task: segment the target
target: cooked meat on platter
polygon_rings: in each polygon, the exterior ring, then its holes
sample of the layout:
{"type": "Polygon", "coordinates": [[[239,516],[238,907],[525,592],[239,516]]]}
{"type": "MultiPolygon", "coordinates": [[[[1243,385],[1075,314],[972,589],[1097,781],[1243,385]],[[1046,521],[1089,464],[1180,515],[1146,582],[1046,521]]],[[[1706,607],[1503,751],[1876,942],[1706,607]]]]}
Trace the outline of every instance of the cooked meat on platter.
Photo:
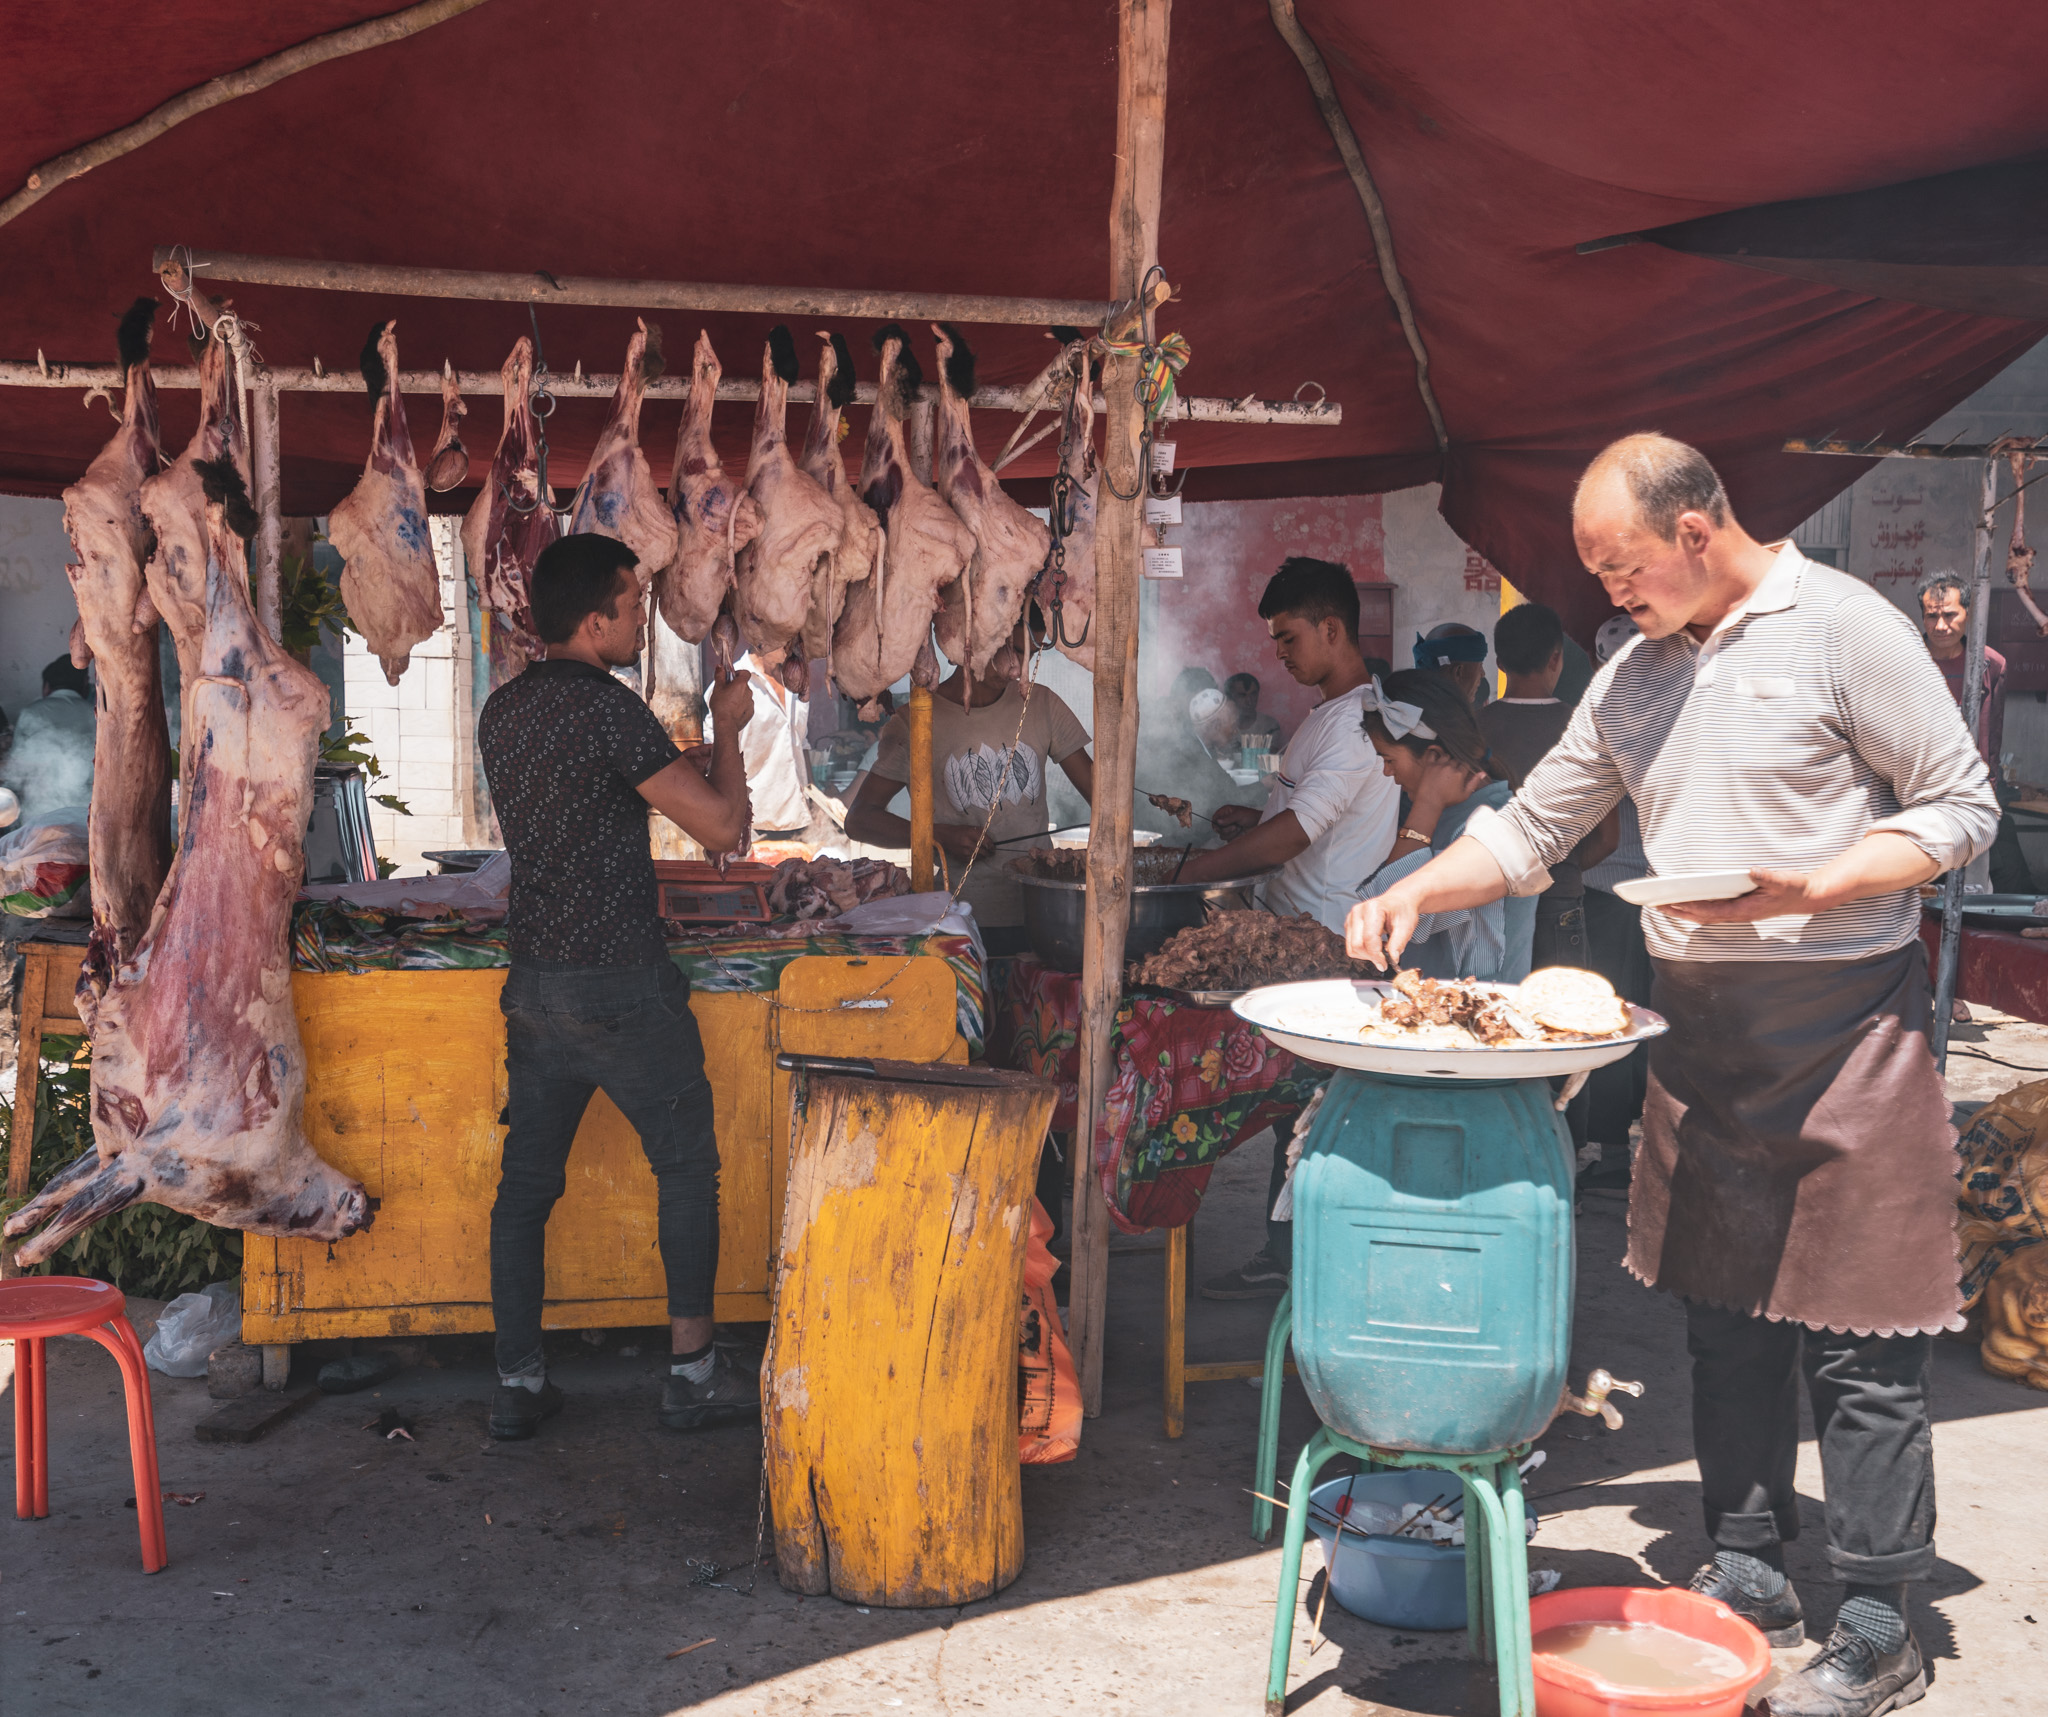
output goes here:
{"type": "Polygon", "coordinates": [[[1576,968],[1546,968],[1517,986],[1468,979],[1442,980],[1428,978],[1413,969],[1400,971],[1360,1035],[1368,1042],[1415,1048],[1519,1047],[1609,1039],[1626,1035],[1632,1023],[1626,1006],[1602,977],[1576,968]]]}
{"type": "Polygon", "coordinates": [[[1306,914],[1288,918],[1262,912],[1221,912],[1170,937],[1157,952],[1133,963],[1129,969],[1130,981],[1184,990],[1244,990],[1265,984],[1320,978],[1363,976],[1374,969],[1345,957],[1343,939],[1306,914]]]}

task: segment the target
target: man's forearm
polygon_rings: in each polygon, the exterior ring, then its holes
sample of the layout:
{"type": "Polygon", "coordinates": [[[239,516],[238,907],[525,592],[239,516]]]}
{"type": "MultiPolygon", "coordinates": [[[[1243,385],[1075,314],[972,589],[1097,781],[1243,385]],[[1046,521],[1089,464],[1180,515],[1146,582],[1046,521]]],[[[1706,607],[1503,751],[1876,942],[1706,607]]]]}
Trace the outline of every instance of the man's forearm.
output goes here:
{"type": "Polygon", "coordinates": [[[744,756],[736,734],[719,732],[714,735],[712,764],[707,777],[712,787],[732,811],[743,829],[751,824],[751,805],[745,770],[744,756]]]}
{"type": "Polygon", "coordinates": [[[1491,853],[1471,836],[1460,836],[1440,855],[1386,891],[1390,894],[1400,891],[1421,915],[1486,905],[1508,894],[1507,880],[1491,853]]]}
{"type": "Polygon", "coordinates": [[[855,805],[844,822],[847,834],[863,844],[893,849],[909,847],[911,835],[910,823],[907,819],[881,808],[855,805]]]}
{"type": "Polygon", "coordinates": [[[1292,812],[1283,812],[1217,848],[1192,855],[1181,869],[1180,880],[1193,882],[1234,878],[1281,866],[1308,848],[1312,842],[1292,812]]]}
{"type": "Polygon", "coordinates": [[[1873,832],[1809,875],[1810,910],[1827,910],[1863,899],[1916,887],[1940,874],[1941,866],[1910,838],[1888,830],[1873,832]]]}

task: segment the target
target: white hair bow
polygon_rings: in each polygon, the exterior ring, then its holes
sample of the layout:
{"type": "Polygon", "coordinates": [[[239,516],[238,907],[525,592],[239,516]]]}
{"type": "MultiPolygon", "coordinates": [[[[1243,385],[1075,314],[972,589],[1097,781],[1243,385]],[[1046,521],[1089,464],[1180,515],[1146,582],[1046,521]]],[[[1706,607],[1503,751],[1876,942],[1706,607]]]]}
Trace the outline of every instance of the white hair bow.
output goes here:
{"type": "Polygon", "coordinates": [[[1365,692],[1363,707],[1367,713],[1377,712],[1391,737],[1398,740],[1413,735],[1428,740],[1438,737],[1426,723],[1420,706],[1391,699],[1385,692],[1378,677],[1373,676],[1365,692]]]}

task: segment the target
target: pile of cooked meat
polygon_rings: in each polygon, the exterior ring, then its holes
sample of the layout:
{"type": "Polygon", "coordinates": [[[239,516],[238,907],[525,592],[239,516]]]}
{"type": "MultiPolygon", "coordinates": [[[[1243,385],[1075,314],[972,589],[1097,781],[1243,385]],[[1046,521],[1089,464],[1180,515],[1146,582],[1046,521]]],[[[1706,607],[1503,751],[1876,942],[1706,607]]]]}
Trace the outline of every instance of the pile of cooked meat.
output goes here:
{"type": "Polygon", "coordinates": [[[1531,1022],[1521,1019],[1497,993],[1470,980],[1434,980],[1412,969],[1400,971],[1380,1007],[1379,1022],[1382,1029],[1417,1029],[1431,1027],[1462,1027],[1480,1044],[1491,1045],[1521,1042],[1541,1035],[1531,1022]]]}
{"type": "Polygon", "coordinates": [[[1435,980],[1409,969],[1399,972],[1363,1035],[1375,1041],[1434,1048],[1536,1045],[1596,1041],[1625,1035],[1633,1025],[1628,1008],[1600,975],[1575,968],[1554,967],[1533,973],[1519,985],[1500,985],[1471,980],[1435,980]]]}
{"type": "Polygon", "coordinates": [[[899,867],[882,859],[862,858],[844,861],[826,855],[810,859],[790,858],[781,862],[769,887],[768,906],[777,919],[811,920],[835,917],[873,899],[904,895],[910,892],[909,876],[899,867]]]}
{"type": "Polygon", "coordinates": [[[1186,990],[1241,990],[1278,982],[1369,974],[1377,969],[1346,959],[1343,939],[1306,914],[1288,918],[1261,912],[1225,912],[1213,914],[1205,923],[1180,930],[1155,953],[1132,964],[1127,975],[1133,982],[1186,990]]]}

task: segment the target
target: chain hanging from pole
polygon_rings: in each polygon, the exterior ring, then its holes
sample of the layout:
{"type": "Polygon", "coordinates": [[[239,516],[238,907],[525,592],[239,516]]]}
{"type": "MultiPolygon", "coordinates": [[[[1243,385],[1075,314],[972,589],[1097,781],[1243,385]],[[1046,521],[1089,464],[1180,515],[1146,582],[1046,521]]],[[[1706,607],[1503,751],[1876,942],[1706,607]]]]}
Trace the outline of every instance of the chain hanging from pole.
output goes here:
{"type": "Polygon", "coordinates": [[[573,511],[574,502],[560,508],[553,504],[547,475],[549,447],[545,422],[557,406],[557,398],[547,386],[549,370],[538,324],[537,308],[530,302],[529,309],[535,355],[532,387],[527,402],[534,418],[537,465],[536,494],[529,501],[509,488],[506,497],[509,512],[527,516],[545,505],[559,518],[567,520],[573,511]]]}

